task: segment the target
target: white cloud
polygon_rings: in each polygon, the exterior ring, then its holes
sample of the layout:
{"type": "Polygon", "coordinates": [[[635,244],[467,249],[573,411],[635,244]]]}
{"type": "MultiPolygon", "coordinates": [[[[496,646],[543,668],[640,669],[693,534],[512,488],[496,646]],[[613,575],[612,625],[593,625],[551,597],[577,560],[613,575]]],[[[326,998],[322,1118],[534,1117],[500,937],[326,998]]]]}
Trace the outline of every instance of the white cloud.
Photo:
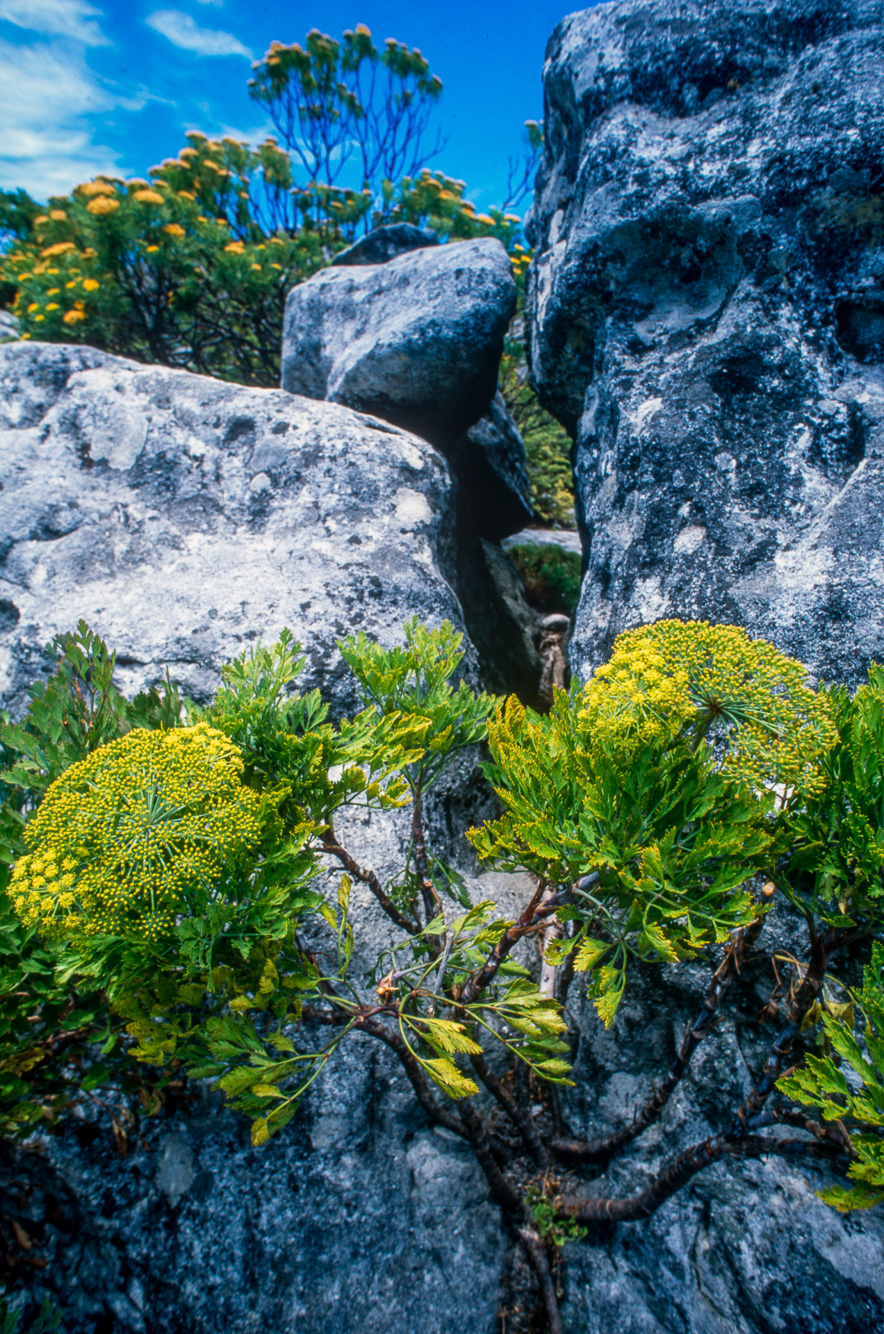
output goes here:
{"type": "Polygon", "coordinates": [[[7,188],[23,187],[43,201],[51,194],[67,193],[75,184],[94,175],[120,170],[110,149],[91,143],[88,129],[80,119],[90,113],[109,110],[115,103],[95,81],[83,60],[49,45],[19,46],[0,41],[0,122],[4,130],[0,143],[0,186],[7,188]]]}
{"type": "Polygon", "coordinates": [[[161,10],[153,13],[145,20],[146,24],[158,32],[179,48],[206,56],[222,56],[237,55],[252,58],[252,53],[233,34],[200,27],[189,14],[173,10],[161,10]]]}
{"type": "Polygon", "coordinates": [[[102,17],[102,13],[84,0],[0,0],[0,19],[27,30],[47,35],[69,37],[90,46],[108,45],[109,41],[94,20],[102,17]]]}

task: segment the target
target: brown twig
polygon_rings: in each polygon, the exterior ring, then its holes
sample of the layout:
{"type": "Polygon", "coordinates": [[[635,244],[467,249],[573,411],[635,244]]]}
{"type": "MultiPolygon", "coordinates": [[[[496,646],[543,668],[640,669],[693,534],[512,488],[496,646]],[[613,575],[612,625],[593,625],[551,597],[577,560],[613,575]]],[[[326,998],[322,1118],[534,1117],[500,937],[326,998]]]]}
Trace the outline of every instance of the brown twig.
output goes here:
{"type": "Polygon", "coordinates": [[[422,929],[420,924],[400,911],[385,892],[375,872],[368,868],[361,867],[356,861],[337,841],[333,827],[329,824],[321,845],[322,851],[337,858],[351,876],[368,887],[387,916],[402,929],[412,935],[418,935],[422,929]]]}
{"type": "Polygon", "coordinates": [[[540,901],[547,887],[545,882],[541,882],[517,922],[507,929],[491,951],[482,966],[468,978],[456,999],[463,1005],[472,1003],[496,975],[501,965],[516,943],[529,932],[533,930],[554,914],[561,905],[557,897],[541,905],[540,901]]]}
{"type": "Polygon", "coordinates": [[[539,1280],[546,1310],[549,1327],[549,1334],[562,1334],[563,1329],[555,1287],[546,1251],[540,1236],[532,1227],[526,1226],[518,1229],[518,1235],[522,1241],[539,1280]]]}
{"type": "Polygon", "coordinates": [[[412,817],[412,839],[416,864],[426,920],[428,924],[441,910],[441,900],[429,872],[423,821],[422,800],[419,790],[414,797],[412,817]]]}
{"type": "Polygon", "coordinates": [[[695,1050],[711,1030],[727,992],[738,974],[746,951],[757,939],[764,919],[759,917],[748,926],[735,932],[725,948],[723,959],[712,980],[699,1015],[685,1034],[676,1056],[663,1080],[630,1124],[608,1135],[589,1140],[558,1138],[550,1143],[550,1150],[559,1157],[585,1162],[607,1158],[639,1136],[657,1121],[686,1070],[695,1050]]]}
{"type": "Polygon", "coordinates": [[[724,1133],[712,1137],[687,1149],[670,1163],[645,1190],[632,1196],[618,1199],[597,1197],[559,1196],[555,1202],[556,1215],[583,1223],[606,1221],[639,1221],[650,1216],[699,1172],[727,1155],[746,1158],[755,1158],[771,1155],[790,1157],[807,1157],[830,1160],[843,1155],[843,1149],[815,1140],[769,1139],[762,1136],[744,1135],[733,1141],[724,1133]]]}
{"type": "Polygon", "coordinates": [[[803,1021],[822,991],[829,957],[842,941],[838,937],[834,928],[830,927],[823,934],[815,937],[811,951],[811,958],[801,983],[790,1004],[786,1022],[771,1047],[760,1079],[740,1108],[728,1132],[729,1139],[735,1140],[745,1134],[751,1120],[761,1112],[779,1076],[803,1021]]]}

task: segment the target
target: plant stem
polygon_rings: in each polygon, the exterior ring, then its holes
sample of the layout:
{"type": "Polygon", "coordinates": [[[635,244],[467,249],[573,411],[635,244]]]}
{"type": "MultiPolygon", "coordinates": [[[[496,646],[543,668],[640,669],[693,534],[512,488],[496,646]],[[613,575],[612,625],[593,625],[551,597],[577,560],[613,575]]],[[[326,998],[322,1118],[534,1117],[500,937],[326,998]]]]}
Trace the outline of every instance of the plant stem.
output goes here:
{"type": "Polygon", "coordinates": [[[468,978],[457,999],[462,1005],[471,1004],[493,979],[507,955],[521,938],[554,914],[561,905],[557,898],[540,905],[540,901],[547,887],[542,881],[519,918],[503,935],[491,951],[482,966],[468,978]]]}
{"type": "Polygon", "coordinates": [[[695,1050],[711,1030],[727,992],[738,974],[747,949],[756,942],[764,919],[759,917],[746,927],[734,932],[725,949],[723,959],[713,978],[699,1014],[684,1036],[678,1052],[665,1077],[645,1105],[630,1124],[609,1135],[590,1140],[560,1138],[552,1141],[548,1148],[558,1156],[586,1162],[609,1157],[636,1138],[657,1121],[671,1096],[685,1072],[695,1050]]]}
{"type": "Polygon", "coordinates": [[[770,1154],[787,1157],[809,1157],[829,1160],[843,1155],[843,1151],[832,1145],[814,1140],[769,1139],[761,1136],[745,1135],[733,1142],[726,1132],[712,1137],[687,1149],[669,1164],[645,1190],[633,1196],[617,1199],[598,1197],[561,1196],[555,1201],[556,1215],[583,1223],[606,1221],[638,1221],[649,1217],[669,1198],[688,1183],[694,1175],[727,1155],[748,1158],[758,1158],[770,1154]]]}
{"type": "Polygon", "coordinates": [[[539,1279],[549,1325],[549,1334],[562,1334],[563,1328],[552,1274],[542,1239],[533,1228],[526,1226],[518,1229],[518,1235],[524,1244],[525,1249],[539,1279]]]}
{"type": "Polygon", "coordinates": [[[393,922],[410,935],[420,934],[421,925],[400,911],[384,891],[376,874],[372,869],[361,867],[356,861],[337,841],[333,826],[328,824],[321,846],[322,851],[337,858],[351,876],[368,887],[385,913],[393,922]]]}
{"type": "Polygon", "coordinates": [[[479,1079],[495,1098],[518,1130],[529,1152],[539,1168],[546,1169],[549,1165],[549,1156],[530,1114],[509,1092],[488,1066],[482,1055],[471,1055],[471,1062],[479,1079]]]}

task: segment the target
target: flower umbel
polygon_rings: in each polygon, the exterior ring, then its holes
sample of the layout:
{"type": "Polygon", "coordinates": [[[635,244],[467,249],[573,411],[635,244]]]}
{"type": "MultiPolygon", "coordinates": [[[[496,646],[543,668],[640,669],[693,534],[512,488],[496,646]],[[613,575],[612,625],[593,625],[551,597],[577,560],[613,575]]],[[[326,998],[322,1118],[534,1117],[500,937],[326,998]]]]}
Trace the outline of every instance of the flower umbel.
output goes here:
{"type": "Polygon", "coordinates": [[[754,787],[781,785],[809,790],[821,781],[818,762],[836,741],[836,732],[826,697],[809,688],[805,667],[764,640],[752,640],[741,627],[667,620],[618,635],[610,661],[595,672],[585,689],[580,711],[593,733],[618,741],[628,755],[649,744],[665,744],[681,733],[696,744],[705,739],[720,756],[723,770],[754,787]]]}
{"type": "Polygon", "coordinates": [[[172,931],[178,914],[213,896],[225,872],[261,840],[261,797],[241,783],[243,761],[237,748],[220,732],[202,723],[192,727],[160,731],[134,730],[71,767],[49,790],[25,833],[30,852],[15,867],[9,889],[13,905],[23,922],[51,935],[71,939],[108,933],[156,940],[172,931]]]}

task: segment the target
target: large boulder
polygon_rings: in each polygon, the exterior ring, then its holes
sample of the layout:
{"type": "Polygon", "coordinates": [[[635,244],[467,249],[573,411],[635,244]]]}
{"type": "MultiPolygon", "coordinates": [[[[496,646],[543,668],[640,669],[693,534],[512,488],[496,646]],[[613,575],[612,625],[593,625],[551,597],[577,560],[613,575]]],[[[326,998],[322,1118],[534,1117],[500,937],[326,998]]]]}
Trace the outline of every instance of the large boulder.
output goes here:
{"type": "Polygon", "coordinates": [[[508,257],[499,241],[488,239],[417,249],[380,264],[366,264],[325,269],[291,290],[286,303],[282,360],[282,386],[291,392],[336,402],[389,419],[432,440],[438,432],[469,428],[486,411],[495,393],[503,338],[515,308],[516,290],[508,257]]]}
{"type": "MultiPolygon", "coordinates": [[[[884,150],[884,8],[878,3],[749,0],[738,8],[716,0],[625,0],[571,15],[555,29],[545,57],[546,148],[530,223],[535,253],[528,298],[530,370],[543,401],[575,436],[577,507],[587,567],[570,655],[584,678],[605,658],[619,630],[670,615],[741,623],[806,661],[820,675],[855,683],[884,651],[884,374],[883,363],[884,214],[879,193],[884,150]]],[[[759,1334],[778,1329],[864,1334],[884,1322],[884,1220],[872,1214],[841,1219],[818,1202],[814,1173],[774,1160],[703,1175],[644,1224],[601,1228],[566,1252],[564,1322],[566,1330],[626,1334],[759,1334]]],[[[680,967],[667,976],[650,970],[631,989],[610,1033],[585,1022],[565,1114],[578,1133],[627,1121],[648,1095],[703,1000],[704,974],[680,967]]],[[[703,1046],[665,1117],[592,1188],[619,1196],[639,1188],[679,1149],[719,1129],[761,1070],[770,1033],[757,1020],[771,993],[772,973],[763,955],[746,968],[728,1008],[738,1022],[703,1046]]],[[[794,953],[800,929],[785,913],[764,948],[794,953]]]]}
{"type": "MultiPolygon", "coordinates": [[[[132,691],[161,676],[167,667],[193,697],[204,700],[213,691],[221,664],[258,638],[271,639],[287,624],[304,646],[308,661],[306,683],[331,689],[349,679],[335,640],[363,627],[387,643],[398,638],[404,618],[463,623],[452,583],[456,577],[450,478],[445,463],[425,441],[376,419],[279,391],[248,389],[181,372],[136,364],[83,347],[18,343],[0,347],[0,531],[0,691],[8,708],[20,710],[48,639],[84,619],[118,648],[122,682],[132,691]]],[[[336,705],[344,710],[355,701],[344,692],[336,705]]]]}
{"type": "Polygon", "coordinates": [[[602,661],[620,629],[669,615],[742,623],[807,662],[817,675],[855,682],[884,651],[882,517],[884,510],[884,209],[879,191],[884,148],[884,12],[879,1],[750,0],[737,7],[715,0],[625,0],[571,15],[555,29],[545,56],[546,150],[530,225],[536,252],[529,294],[531,368],[542,399],[576,437],[577,503],[588,565],[571,654],[583,674],[602,661]]]}
{"type": "Polygon", "coordinates": [[[326,269],[290,291],[285,311],[282,386],[292,392],[344,404],[400,425],[432,442],[449,460],[459,484],[458,520],[493,542],[523,526],[532,516],[523,442],[495,390],[504,336],[515,307],[516,291],[509,260],[499,241],[486,239],[399,251],[398,246],[413,245],[422,234],[415,228],[389,227],[368,235],[347,254],[346,266],[326,269]]]}

